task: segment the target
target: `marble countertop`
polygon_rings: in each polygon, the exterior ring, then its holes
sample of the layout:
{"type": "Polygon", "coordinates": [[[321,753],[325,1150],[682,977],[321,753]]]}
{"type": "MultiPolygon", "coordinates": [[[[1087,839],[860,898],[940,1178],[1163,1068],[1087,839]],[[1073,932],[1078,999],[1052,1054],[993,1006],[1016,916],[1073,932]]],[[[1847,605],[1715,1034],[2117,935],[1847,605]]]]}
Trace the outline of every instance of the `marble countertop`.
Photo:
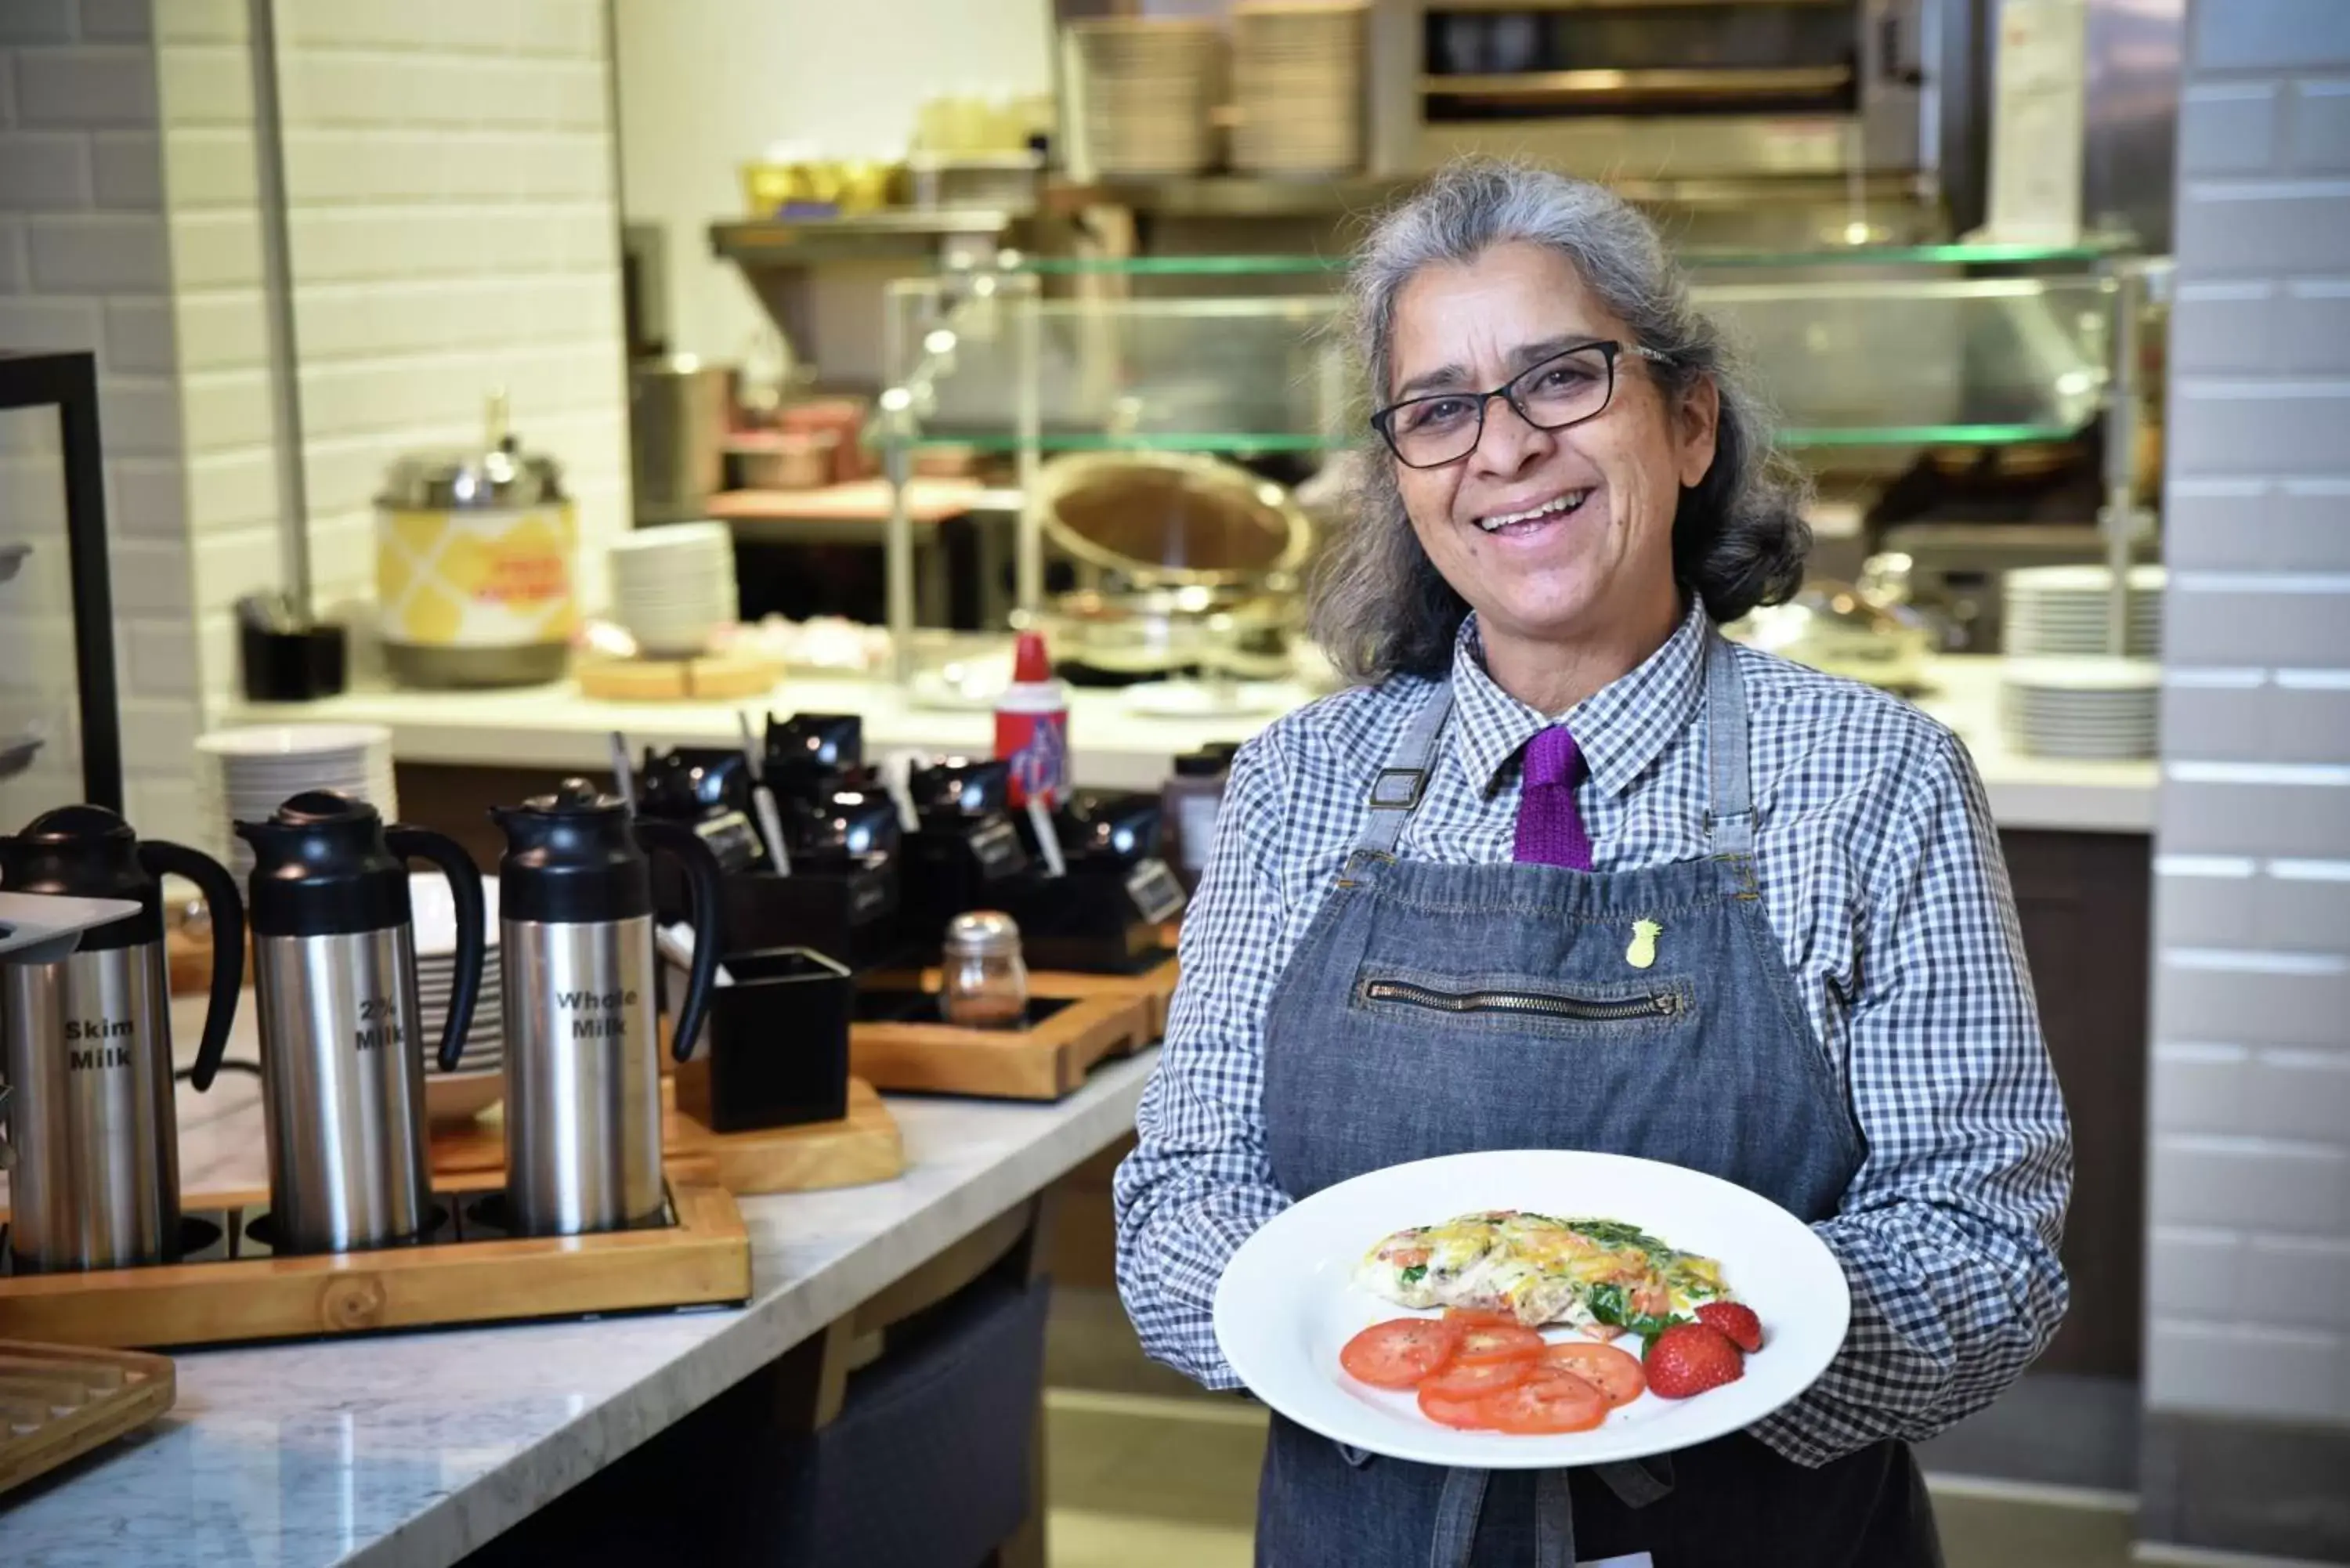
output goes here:
{"type": "MultiPolygon", "coordinates": [[[[638,744],[736,744],[736,702],[612,702],[586,698],[567,682],[550,687],[462,693],[363,690],[311,704],[246,704],[222,714],[221,723],[364,722],[389,727],[395,756],[403,761],[458,764],[607,768],[609,732],[621,729],[638,744]]],[[[1961,736],[1983,776],[1994,817],[2005,827],[2142,833],[2152,831],[2158,770],[2155,762],[2078,763],[2019,756],[2003,741],[1997,717],[2000,658],[1953,655],[1933,660],[1919,705],[1961,736]]],[[[1157,790],[1171,770],[1171,757],[1213,742],[1245,740],[1278,714],[1313,699],[1304,686],[1284,682],[1252,687],[1258,711],[1223,717],[1173,719],[1143,715],[1121,691],[1079,689],[1071,695],[1071,761],[1076,784],[1093,788],[1157,790]]],[[[908,747],[941,752],[983,750],[992,744],[992,719],[987,712],[921,707],[903,689],[879,681],[801,680],[794,676],[760,701],[778,711],[855,711],[864,716],[868,753],[908,747]]]]}
{"type": "MultiPolygon", "coordinates": [[[[748,1306],[507,1327],[420,1333],[178,1354],[178,1406],[152,1428],[0,1501],[0,1561],[14,1568],[290,1568],[342,1563],[411,1568],[453,1563],[1128,1131],[1155,1051],[1100,1068],[1079,1092],[1055,1105],[890,1096],[910,1161],[903,1178],[875,1186],[741,1200],[753,1245],[754,1297],[748,1306]]],[[[256,1079],[225,1073],[208,1096],[180,1090],[184,1191],[265,1185],[256,1079]]],[[[182,1043],[196,1035],[191,1020],[174,1032],[182,1043]]],[[[252,1058],[250,1037],[229,1054],[252,1058]]]]}

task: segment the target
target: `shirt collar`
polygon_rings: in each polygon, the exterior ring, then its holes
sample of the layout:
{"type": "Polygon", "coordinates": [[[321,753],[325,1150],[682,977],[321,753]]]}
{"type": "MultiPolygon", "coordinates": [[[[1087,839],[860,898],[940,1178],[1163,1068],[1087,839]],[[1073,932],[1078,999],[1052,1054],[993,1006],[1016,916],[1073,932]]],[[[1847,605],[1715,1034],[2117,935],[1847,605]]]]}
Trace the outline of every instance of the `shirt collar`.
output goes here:
{"type": "Polygon", "coordinates": [[[1464,621],[1456,641],[1452,676],[1455,712],[1452,744],[1470,777],[1490,794],[1502,786],[1526,743],[1542,729],[1563,722],[1574,735],[1588,768],[1590,784],[1607,797],[1620,794],[1650,766],[1670,740],[1689,727],[1701,695],[1703,655],[1710,626],[1701,602],[1693,596],[1688,612],[1670,638],[1642,664],[1561,715],[1545,716],[1501,689],[1486,672],[1473,613],[1464,621]]]}

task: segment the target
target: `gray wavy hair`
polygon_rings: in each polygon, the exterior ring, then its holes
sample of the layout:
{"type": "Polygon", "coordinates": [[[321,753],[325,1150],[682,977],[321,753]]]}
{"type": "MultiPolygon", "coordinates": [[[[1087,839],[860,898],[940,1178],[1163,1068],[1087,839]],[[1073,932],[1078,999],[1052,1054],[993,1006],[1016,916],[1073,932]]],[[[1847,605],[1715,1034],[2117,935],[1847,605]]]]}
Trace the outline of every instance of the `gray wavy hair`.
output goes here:
{"type": "MultiPolygon", "coordinates": [[[[1477,158],[1451,165],[1383,217],[1357,251],[1349,277],[1354,325],[1374,407],[1387,401],[1398,295],[1428,266],[1468,263],[1495,245],[1522,241],[1549,247],[1565,258],[1596,297],[1664,361],[1649,361],[1669,403],[1709,378],[1717,389],[1720,411],[1713,463],[1698,485],[1682,489],[1672,531],[1675,576],[1718,623],[1784,598],[1798,587],[1811,536],[1801,514],[1806,486],[1794,469],[1773,458],[1769,415],[1746,384],[1719,328],[1692,305],[1686,278],[1647,217],[1603,186],[1521,163],[1477,158]]],[[[1358,458],[1352,516],[1331,535],[1308,585],[1308,618],[1312,636],[1346,676],[1368,683],[1399,673],[1438,675],[1447,669],[1468,607],[1427,557],[1409,524],[1390,452],[1374,433],[1358,458]]]]}

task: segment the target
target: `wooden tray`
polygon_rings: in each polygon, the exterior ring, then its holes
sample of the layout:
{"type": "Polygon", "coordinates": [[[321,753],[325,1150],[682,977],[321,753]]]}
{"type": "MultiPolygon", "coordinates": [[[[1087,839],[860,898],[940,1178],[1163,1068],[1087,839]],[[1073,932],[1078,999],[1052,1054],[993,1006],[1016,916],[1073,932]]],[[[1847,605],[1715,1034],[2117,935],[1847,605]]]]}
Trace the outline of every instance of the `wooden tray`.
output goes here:
{"type": "Polygon", "coordinates": [[[656,701],[736,699],[764,695],[773,690],[784,674],[780,664],[749,653],[730,651],[687,659],[632,659],[580,661],[575,672],[582,695],[604,701],[656,701]]]}
{"type": "Polygon", "coordinates": [[[923,1022],[855,1023],[849,1027],[852,1071],[881,1089],[1043,1100],[1057,1099],[1081,1085],[1087,1073],[1103,1059],[1129,1054],[1152,1038],[1149,1001],[1139,995],[1102,994],[1076,999],[1033,1026],[1017,1030],[988,1030],[923,1022]]]}
{"type": "MultiPolygon", "coordinates": [[[[706,1064],[698,1058],[663,1077],[665,1168],[672,1181],[717,1186],[737,1196],[821,1189],[894,1179],[906,1167],[898,1124],[869,1083],[853,1077],[848,1087],[848,1115],[843,1120],[743,1133],[715,1134],[692,1112],[706,1106],[706,1064]]],[[[435,1186],[452,1191],[475,1185],[494,1189],[502,1182],[504,1156],[502,1122],[496,1110],[467,1127],[432,1129],[431,1157],[435,1186]]]]}
{"type": "MultiPolygon", "coordinates": [[[[1101,996],[1139,997],[1148,1003],[1149,1039],[1163,1038],[1170,1005],[1180,977],[1178,961],[1171,954],[1149,970],[1134,975],[1097,974],[1062,971],[1034,971],[1029,975],[1030,995],[1050,999],[1082,999],[1101,996]]],[[[869,983],[893,989],[918,989],[935,993],[943,984],[941,971],[934,966],[919,971],[896,971],[876,974],[869,983]]]]}
{"type": "MultiPolygon", "coordinates": [[[[501,1238],[325,1255],[254,1257],[86,1272],[0,1278],[0,1334],[66,1344],[120,1347],[193,1345],[744,1301],[751,1291],[749,1241],[732,1196],[715,1186],[671,1182],[677,1224],[653,1229],[558,1238],[501,1238]]],[[[443,1197],[497,1186],[497,1172],[471,1181],[435,1184],[443,1197]]],[[[204,1208],[204,1199],[189,1199],[190,1213],[204,1208]]]]}
{"type": "Polygon", "coordinates": [[[153,1420],[170,1409],[176,1397],[173,1363],[154,1355],[0,1339],[0,1493],[153,1420]]]}
{"type": "Polygon", "coordinates": [[[871,1084],[855,1076],[848,1082],[848,1115],[842,1120],[740,1133],[714,1133],[699,1116],[707,1114],[707,1064],[697,1058],[665,1080],[664,1163],[673,1179],[712,1182],[739,1195],[811,1190],[890,1180],[904,1173],[906,1162],[899,1127],[871,1084]]]}

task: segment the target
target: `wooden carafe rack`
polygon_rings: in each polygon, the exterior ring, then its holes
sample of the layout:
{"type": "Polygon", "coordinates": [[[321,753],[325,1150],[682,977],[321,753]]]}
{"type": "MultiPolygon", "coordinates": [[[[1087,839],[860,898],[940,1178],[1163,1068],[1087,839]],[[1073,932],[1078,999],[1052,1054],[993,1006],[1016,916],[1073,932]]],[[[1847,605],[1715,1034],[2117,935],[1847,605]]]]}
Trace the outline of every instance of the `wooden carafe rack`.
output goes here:
{"type": "Polygon", "coordinates": [[[116,1348],[173,1347],[742,1303],[752,1292],[748,1237],[733,1197],[716,1185],[671,1180],[669,1224],[567,1238],[506,1235],[494,1220],[497,1173],[484,1179],[451,1174],[436,1179],[435,1204],[443,1216],[440,1232],[428,1241],[349,1253],[271,1254],[254,1223],[266,1215],[266,1194],[247,1192],[190,1198],[188,1240],[200,1242],[182,1262],[139,1268],[0,1276],[0,1336],[116,1348]]]}

